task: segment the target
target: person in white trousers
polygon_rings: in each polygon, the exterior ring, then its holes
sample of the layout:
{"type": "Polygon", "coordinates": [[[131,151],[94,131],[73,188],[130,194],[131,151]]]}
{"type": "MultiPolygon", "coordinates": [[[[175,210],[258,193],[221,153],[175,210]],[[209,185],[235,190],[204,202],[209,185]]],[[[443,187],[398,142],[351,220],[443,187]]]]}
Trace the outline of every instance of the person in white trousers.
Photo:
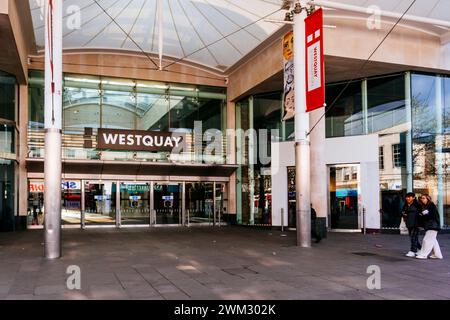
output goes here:
{"type": "Polygon", "coordinates": [[[425,236],[422,243],[422,248],[417,254],[416,259],[428,259],[429,256],[432,259],[443,259],[439,244],[437,240],[437,236],[441,228],[440,221],[440,217],[436,206],[429,195],[425,194],[421,196],[420,201],[422,208],[420,215],[421,223],[426,232],[425,236]]]}

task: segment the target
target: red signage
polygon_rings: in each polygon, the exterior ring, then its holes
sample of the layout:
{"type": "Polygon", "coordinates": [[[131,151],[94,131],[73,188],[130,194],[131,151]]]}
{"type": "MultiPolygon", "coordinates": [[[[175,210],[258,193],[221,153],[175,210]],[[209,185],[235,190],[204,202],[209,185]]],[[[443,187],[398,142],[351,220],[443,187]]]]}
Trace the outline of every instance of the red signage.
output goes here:
{"type": "Polygon", "coordinates": [[[323,38],[323,10],[320,8],[305,19],[305,23],[306,35],[305,39],[306,43],[306,71],[307,113],[325,106],[325,74],[324,61],[323,38]]]}

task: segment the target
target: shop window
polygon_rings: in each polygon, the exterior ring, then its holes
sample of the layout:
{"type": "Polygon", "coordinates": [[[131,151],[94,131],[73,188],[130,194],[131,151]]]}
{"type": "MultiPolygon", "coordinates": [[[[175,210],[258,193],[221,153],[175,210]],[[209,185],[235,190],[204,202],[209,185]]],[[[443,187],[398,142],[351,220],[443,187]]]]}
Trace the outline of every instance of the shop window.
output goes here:
{"type": "Polygon", "coordinates": [[[327,104],[330,108],[327,114],[326,121],[326,134],[327,138],[361,135],[364,134],[362,99],[362,92],[361,81],[355,81],[348,85],[345,83],[328,85],[326,90],[327,104]]]}
{"type": "Polygon", "coordinates": [[[384,158],[384,146],[380,146],[382,147],[379,147],[379,168],[380,170],[384,170],[385,169],[384,158]]]}

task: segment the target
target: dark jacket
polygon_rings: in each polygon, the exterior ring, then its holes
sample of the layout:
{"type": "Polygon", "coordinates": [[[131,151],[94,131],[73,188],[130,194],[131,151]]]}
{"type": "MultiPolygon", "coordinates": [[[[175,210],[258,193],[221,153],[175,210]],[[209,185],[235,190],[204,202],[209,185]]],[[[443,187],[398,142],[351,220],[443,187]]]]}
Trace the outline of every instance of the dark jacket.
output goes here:
{"type": "Polygon", "coordinates": [[[311,208],[311,221],[314,222],[317,220],[317,214],[314,208],[311,208]]]}
{"type": "Polygon", "coordinates": [[[419,215],[421,211],[421,208],[417,200],[413,200],[415,201],[409,206],[406,202],[402,210],[402,215],[404,219],[406,225],[408,229],[415,228],[417,228],[421,226],[420,220],[420,216],[419,215]]]}
{"type": "Polygon", "coordinates": [[[433,202],[429,202],[426,206],[422,206],[422,209],[420,213],[420,218],[422,226],[426,231],[441,231],[440,216],[436,206],[433,202]],[[427,215],[426,211],[428,211],[427,215]]]}

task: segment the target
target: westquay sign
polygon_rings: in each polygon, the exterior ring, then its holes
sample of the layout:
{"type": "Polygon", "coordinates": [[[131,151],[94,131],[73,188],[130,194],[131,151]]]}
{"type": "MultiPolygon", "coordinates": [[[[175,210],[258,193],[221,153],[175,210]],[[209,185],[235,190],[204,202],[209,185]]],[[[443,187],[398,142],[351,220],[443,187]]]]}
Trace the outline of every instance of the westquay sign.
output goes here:
{"type": "Polygon", "coordinates": [[[109,129],[98,129],[98,135],[97,148],[100,150],[134,151],[163,152],[173,152],[184,147],[184,145],[186,138],[185,134],[181,133],[162,132],[140,131],[109,129]]]}

